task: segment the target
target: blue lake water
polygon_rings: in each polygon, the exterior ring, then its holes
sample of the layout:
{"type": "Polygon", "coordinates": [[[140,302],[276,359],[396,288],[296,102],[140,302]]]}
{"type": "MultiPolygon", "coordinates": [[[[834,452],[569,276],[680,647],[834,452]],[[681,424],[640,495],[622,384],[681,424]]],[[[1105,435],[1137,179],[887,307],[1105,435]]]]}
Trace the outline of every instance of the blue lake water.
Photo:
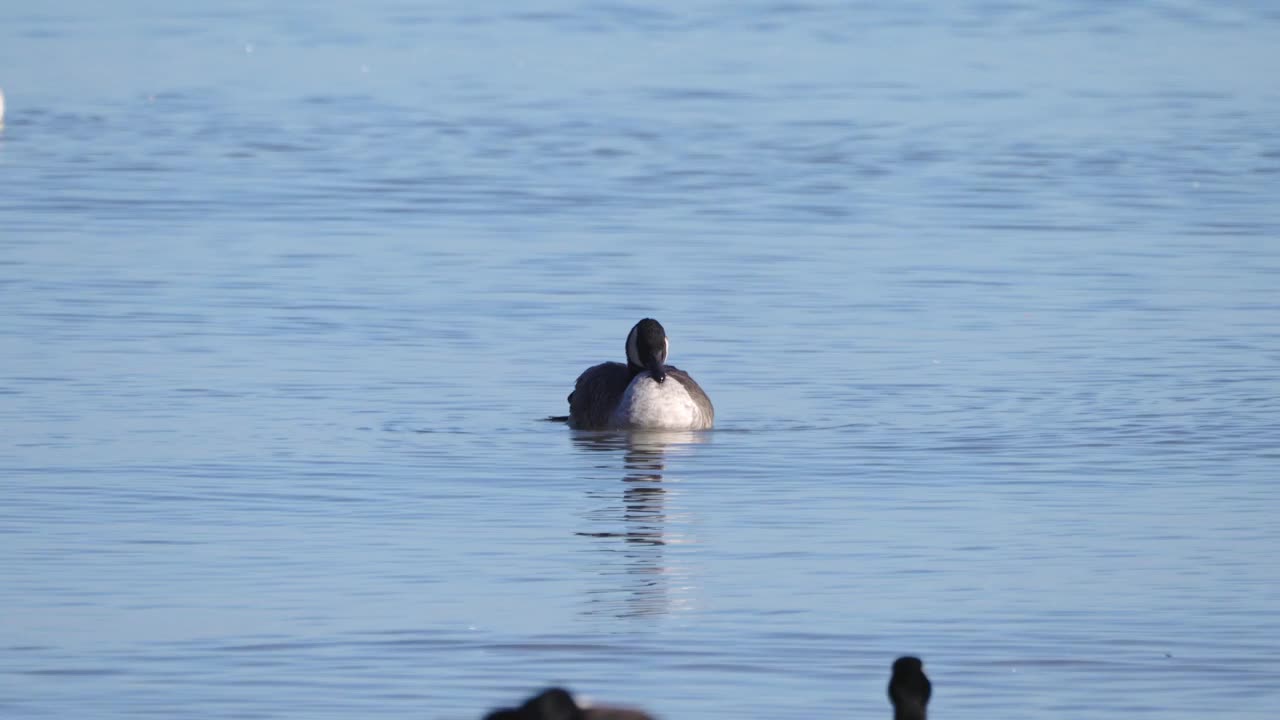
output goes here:
{"type": "Polygon", "coordinates": [[[368,3],[363,6],[194,2],[172,7],[136,1],[6,9],[0,29],[0,82],[7,104],[0,159],[0,716],[7,718],[474,718],[550,682],[671,718],[890,717],[884,688],[894,656],[921,654],[934,683],[933,718],[1274,718],[1280,699],[1280,67],[1280,11],[1254,3],[575,3],[368,3]],[[712,433],[655,436],[576,433],[540,418],[566,412],[565,397],[588,364],[621,359],[627,330],[643,316],[660,318],[671,336],[671,362],[693,373],[717,404],[712,433]]]}

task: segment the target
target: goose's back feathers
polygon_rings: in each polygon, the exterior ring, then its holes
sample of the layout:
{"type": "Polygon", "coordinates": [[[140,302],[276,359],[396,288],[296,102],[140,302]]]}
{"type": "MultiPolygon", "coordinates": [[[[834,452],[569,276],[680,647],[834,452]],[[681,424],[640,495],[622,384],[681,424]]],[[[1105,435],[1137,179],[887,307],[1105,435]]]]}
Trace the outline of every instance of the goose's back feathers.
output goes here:
{"type": "Polygon", "coordinates": [[[626,363],[606,362],[587,369],[577,378],[574,391],[567,397],[570,406],[569,425],[574,428],[591,430],[596,429],[607,429],[614,410],[618,405],[631,381],[631,373],[626,363]]]}

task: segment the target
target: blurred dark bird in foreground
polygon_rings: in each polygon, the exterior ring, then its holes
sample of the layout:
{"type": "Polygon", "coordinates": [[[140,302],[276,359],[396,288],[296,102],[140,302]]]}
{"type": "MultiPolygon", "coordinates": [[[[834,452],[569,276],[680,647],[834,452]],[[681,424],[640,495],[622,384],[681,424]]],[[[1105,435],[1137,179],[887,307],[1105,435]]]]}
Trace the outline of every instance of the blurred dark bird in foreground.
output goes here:
{"type": "MultiPolygon", "coordinates": [[[[488,714],[484,720],[654,720],[652,716],[640,710],[620,706],[600,705],[580,706],[573,696],[563,688],[551,687],[528,699],[519,707],[498,709],[488,714]]],[[[894,708],[894,720],[926,720],[926,707],[931,695],[931,684],[924,672],[922,662],[918,657],[904,656],[894,661],[887,691],[894,708]]]]}

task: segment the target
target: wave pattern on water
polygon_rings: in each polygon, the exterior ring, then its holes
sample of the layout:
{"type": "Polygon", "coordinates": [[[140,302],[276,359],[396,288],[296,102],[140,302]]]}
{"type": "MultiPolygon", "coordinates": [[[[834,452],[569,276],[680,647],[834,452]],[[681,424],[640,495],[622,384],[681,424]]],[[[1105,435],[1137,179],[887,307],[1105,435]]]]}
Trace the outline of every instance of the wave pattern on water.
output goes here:
{"type": "Polygon", "coordinates": [[[1271,717],[1280,697],[1280,596],[1277,461],[1280,457],[1279,208],[1271,188],[1280,163],[1275,37],[1280,14],[1243,3],[851,4],[820,1],[630,5],[559,2],[464,9],[381,2],[355,9],[229,4],[15,11],[0,27],[7,114],[0,136],[0,431],[0,650],[0,715],[7,717],[473,717],[550,682],[675,718],[885,716],[888,661],[920,653],[936,683],[936,717],[1271,717]],[[626,329],[652,314],[670,331],[672,362],[695,373],[717,404],[717,430],[660,438],[575,432],[539,419],[562,413],[575,376],[593,363],[622,359],[626,329]]]}

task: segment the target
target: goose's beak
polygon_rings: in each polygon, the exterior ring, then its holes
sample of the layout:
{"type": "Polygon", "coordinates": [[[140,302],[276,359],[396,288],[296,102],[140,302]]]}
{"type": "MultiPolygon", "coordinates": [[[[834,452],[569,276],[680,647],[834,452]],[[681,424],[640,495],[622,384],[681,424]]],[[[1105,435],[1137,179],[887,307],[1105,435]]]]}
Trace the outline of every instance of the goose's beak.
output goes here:
{"type": "Polygon", "coordinates": [[[666,376],[665,365],[659,357],[655,355],[651,355],[645,359],[645,368],[649,371],[651,376],[656,382],[661,383],[665,382],[666,376]]]}

